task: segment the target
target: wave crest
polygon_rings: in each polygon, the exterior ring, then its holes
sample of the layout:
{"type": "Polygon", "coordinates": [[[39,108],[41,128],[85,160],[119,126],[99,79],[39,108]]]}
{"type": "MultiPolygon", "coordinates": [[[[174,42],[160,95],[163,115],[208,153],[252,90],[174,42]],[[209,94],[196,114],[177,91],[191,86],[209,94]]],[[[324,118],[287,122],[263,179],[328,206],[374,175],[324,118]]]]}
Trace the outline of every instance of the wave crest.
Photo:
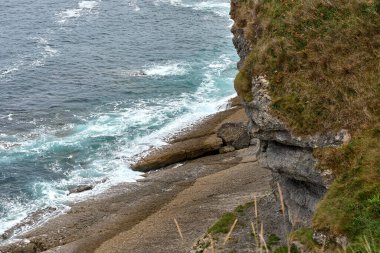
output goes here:
{"type": "Polygon", "coordinates": [[[167,63],[165,64],[155,64],[143,70],[143,73],[145,73],[145,75],[152,76],[173,76],[177,75],[177,76],[181,75],[185,75],[188,71],[189,67],[190,68],[188,64],[180,63],[167,63]]]}
{"type": "Polygon", "coordinates": [[[97,8],[100,2],[96,1],[82,1],[78,3],[78,8],[74,8],[65,10],[59,13],[58,15],[60,18],[58,21],[58,23],[62,24],[67,22],[69,20],[74,18],[78,18],[83,15],[81,14],[90,13],[93,9],[97,8]]]}

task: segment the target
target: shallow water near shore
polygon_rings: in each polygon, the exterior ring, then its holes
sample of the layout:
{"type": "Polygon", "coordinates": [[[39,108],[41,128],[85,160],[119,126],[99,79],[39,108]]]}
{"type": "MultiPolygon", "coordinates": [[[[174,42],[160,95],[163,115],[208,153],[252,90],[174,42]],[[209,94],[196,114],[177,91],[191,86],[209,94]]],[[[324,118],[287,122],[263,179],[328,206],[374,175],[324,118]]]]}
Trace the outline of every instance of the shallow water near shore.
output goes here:
{"type": "Polygon", "coordinates": [[[70,203],[100,192],[118,183],[135,181],[141,174],[128,169],[136,155],[152,147],[164,144],[164,137],[206,115],[216,112],[225,99],[234,94],[232,81],[236,73],[237,56],[231,41],[228,0],[195,1],[191,0],[145,0],[49,1],[6,0],[1,3],[0,14],[0,134],[0,234],[23,219],[32,212],[47,207],[56,207],[59,212],[65,209],[70,203]],[[93,191],[68,196],[69,189],[81,184],[97,184],[93,191]]]}

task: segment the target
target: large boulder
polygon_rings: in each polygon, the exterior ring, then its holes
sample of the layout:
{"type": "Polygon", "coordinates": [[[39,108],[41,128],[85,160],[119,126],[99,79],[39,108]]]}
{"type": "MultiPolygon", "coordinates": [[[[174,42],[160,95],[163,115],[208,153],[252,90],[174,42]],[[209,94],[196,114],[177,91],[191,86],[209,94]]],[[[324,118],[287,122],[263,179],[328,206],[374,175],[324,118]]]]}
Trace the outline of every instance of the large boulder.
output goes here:
{"type": "Polygon", "coordinates": [[[250,143],[250,137],[247,126],[245,123],[240,122],[236,123],[232,123],[226,123],[222,125],[219,129],[217,133],[217,136],[221,138],[223,141],[224,145],[231,146],[235,148],[236,149],[240,149],[248,147],[250,143]]]}

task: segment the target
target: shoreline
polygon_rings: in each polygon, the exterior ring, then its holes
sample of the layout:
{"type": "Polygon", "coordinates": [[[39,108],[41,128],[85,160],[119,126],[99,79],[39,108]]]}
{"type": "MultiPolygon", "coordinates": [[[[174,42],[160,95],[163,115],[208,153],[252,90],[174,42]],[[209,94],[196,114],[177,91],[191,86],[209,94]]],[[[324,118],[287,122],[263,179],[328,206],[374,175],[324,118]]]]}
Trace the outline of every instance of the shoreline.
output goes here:
{"type": "MultiPolygon", "coordinates": [[[[144,174],[144,178],[134,183],[124,183],[113,186],[108,190],[72,205],[69,211],[50,219],[39,226],[14,238],[20,238],[19,242],[0,246],[0,252],[37,252],[41,251],[56,252],[107,252],[111,246],[101,246],[109,241],[116,240],[120,234],[125,233],[160,213],[160,211],[176,199],[177,195],[187,191],[191,188],[200,180],[207,178],[214,180],[221,180],[214,178],[216,174],[222,175],[223,180],[230,181],[229,174],[234,172],[229,168],[238,166],[242,160],[247,160],[246,165],[241,166],[244,173],[253,173],[246,169],[247,164],[254,164],[267,180],[262,180],[262,184],[267,185],[263,188],[269,189],[269,183],[270,172],[259,167],[256,163],[255,151],[250,147],[244,149],[222,154],[217,153],[200,155],[191,160],[172,163],[162,168],[144,174]],[[100,248],[104,251],[95,251],[100,248]],[[225,164],[220,162],[226,160],[225,164]]],[[[243,109],[236,105],[230,108],[211,115],[185,129],[171,139],[168,146],[205,135],[215,135],[216,128],[229,119],[230,123],[237,120],[244,114],[243,109]]],[[[187,242],[187,249],[219,215],[240,204],[244,204],[250,200],[252,193],[247,191],[245,197],[225,199],[218,202],[222,206],[217,210],[203,212],[210,222],[192,233],[192,239],[187,242]],[[235,203],[240,199],[241,203],[235,203]],[[234,203],[228,205],[229,201],[234,203]]],[[[201,192],[213,184],[208,183],[196,188],[201,192]]],[[[253,181],[257,176],[252,175],[243,180],[253,181]]],[[[203,199],[202,203],[211,201],[208,197],[203,199]]],[[[176,227],[168,224],[168,230],[176,227]]],[[[217,192],[228,190],[220,188],[217,192]]],[[[175,228],[172,235],[177,236],[175,228]]],[[[194,204],[187,207],[195,208],[194,204]]],[[[225,182],[230,185],[235,182],[225,182]]],[[[229,195],[225,191],[222,195],[229,195]]],[[[210,193],[211,196],[218,193],[210,193]]],[[[261,193],[266,191],[260,190],[261,193]]]]}
{"type": "MultiPolygon", "coordinates": [[[[89,181],[88,183],[80,184],[68,189],[66,196],[71,195],[74,197],[65,201],[67,204],[62,203],[56,206],[48,206],[41,208],[29,213],[23,218],[0,234],[0,246],[12,243],[12,237],[16,238],[43,225],[51,219],[66,213],[68,209],[77,204],[107,192],[114,187],[116,187],[125,183],[133,183],[140,179],[144,176],[144,172],[139,172],[142,174],[136,178],[134,178],[132,182],[114,182],[106,186],[111,181],[106,177],[101,180],[95,181],[89,181]],[[17,232],[15,236],[12,235],[8,238],[3,239],[2,237],[9,233],[17,232]],[[50,209],[56,209],[52,212],[50,209]],[[45,209],[49,211],[44,212],[45,209]],[[16,230],[22,230],[21,232],[16,230]]],[[[163,145],[162,144],[144,151],[133,156],[132,164],[148,153],[160,148],[165,145],[169,145],[178,137],[194,130],[205,120],[211,118],[215,115],[221,113],[232,106],[236,106],[236,102],[232,101],[239,98],[234,95],[230,95],[220,99],[219,101],[214,102],[214,107],[219,110],[209,115],[199,116],[199,118],[189,122],[185,121],[172,132],[165,131],[164,136],[161,137],[162,141],[168,143],[163,145]]],[[[114,159],[121,159],[123,158],[117,157],[114,159]]]]}

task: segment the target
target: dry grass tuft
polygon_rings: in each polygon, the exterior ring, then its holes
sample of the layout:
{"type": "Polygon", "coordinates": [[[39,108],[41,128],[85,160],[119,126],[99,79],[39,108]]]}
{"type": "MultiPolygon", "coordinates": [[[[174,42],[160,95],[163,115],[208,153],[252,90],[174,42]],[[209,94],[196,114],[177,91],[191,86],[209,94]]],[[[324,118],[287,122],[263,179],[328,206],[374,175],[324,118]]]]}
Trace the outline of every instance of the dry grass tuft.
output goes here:
{"type": "Polygon", "coordinates": [[[184,240],[183,234],[182,233],[178,222],[176,218],[173,219],[177,229],[179,235],[182,241],[184,240]]]}
{"type": "Polygon", "coordinates": [[[238,221],[238,219],[235,219],[235,220],[230,229],[226,237],[225,238],[224,243],[223,241],[223,245],[225,245],[229,239],[238,221]]]}

